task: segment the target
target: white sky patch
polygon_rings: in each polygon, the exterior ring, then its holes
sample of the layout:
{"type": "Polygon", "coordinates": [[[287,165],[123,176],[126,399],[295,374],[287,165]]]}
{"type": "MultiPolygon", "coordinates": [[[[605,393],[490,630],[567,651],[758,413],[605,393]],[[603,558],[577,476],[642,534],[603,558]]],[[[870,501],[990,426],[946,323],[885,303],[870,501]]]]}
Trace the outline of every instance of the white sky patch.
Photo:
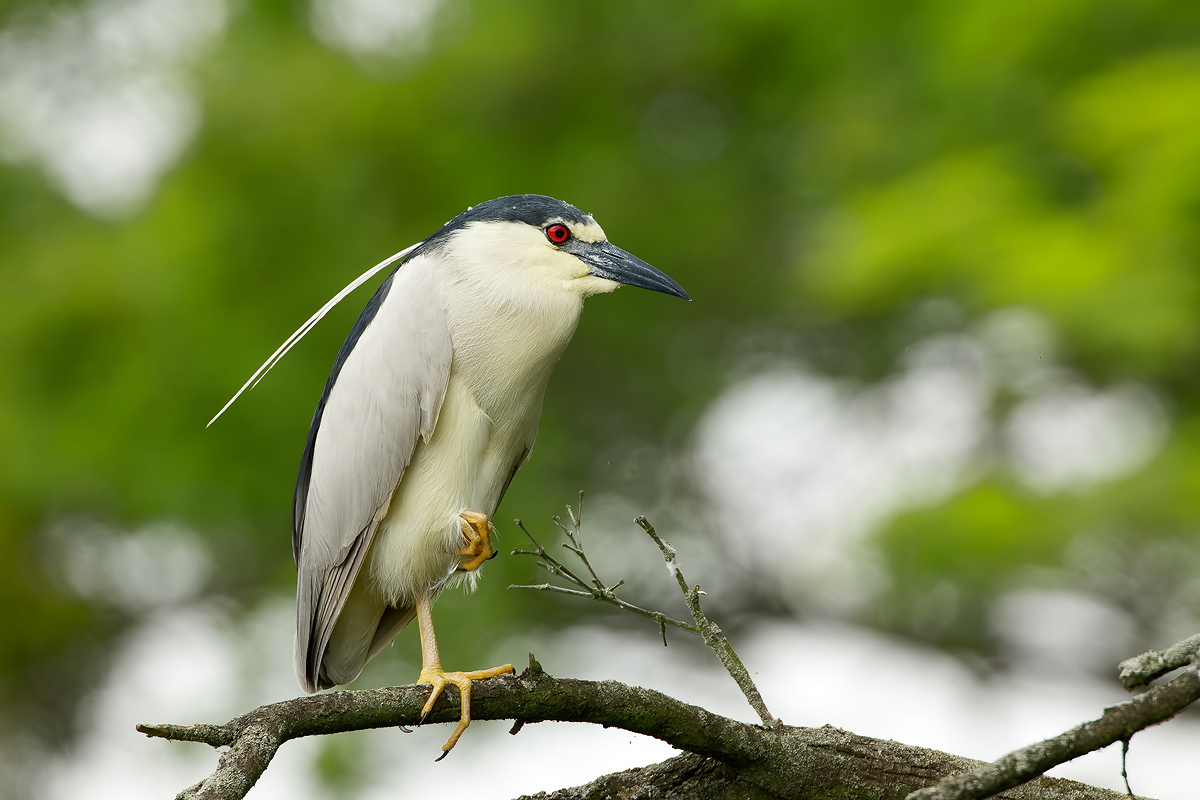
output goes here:
{"type": "Polygon", "coordinates": [[[1112,674],[1104,667],[1113,665],[1131,653],[1135,642],[1135,623],[1127,612],[1095,595],[1063,589],[1043,589],[1029,588],[1013,591],[999,598],[990,610],[989,625],[1005,646],[1005,651],[1022,662],[1067,673],[1073,670],[1112,674]]]}
{"type": "Polygon", "coordinates": [[[1091,489],[1100,483],[1126,475],[1147,463],[1160,449],[1165,442],[1169,427],[1161,405],[1150,391],[1136,384],[1122,384],[1106,389],[1094,389],[1068,379],[1040,389],[1018,405],[1010,415],[1004,433],[1012,466],[1018,477],[1031,488],[1043,493],[1091,489]]]}
{"type": "Polygon", "coordinates": [[[313,31],[320,40],[330,47],[358,56],[401,58],[423,55],[430,47],[434,24],[443,0],[312,0],[310,22],[313,31]]]}
{"type": "Polygon", "coordinates": [[[1051,323],[1043,316],[1028,307],[1009,307],[989,314],[975,329],[976,334],[987,350],[998,380],[1018,391],[1031,391],[1058,373],[1057,355],[1059,351],[1057,337],[1051,323]]]}
{"type": "Polygon", "coordinates": [[[1024,484],[1043,494],[1090,490],[1100,483],[1122,477],[1145,465],[1164,445],[1170,425],[1160,401],[1149,388],[1131,382],[1096,389],[1065,370],[1055,357],[1058,350],[1055,333],[1048,320],[1028,308],[1016,307],[994,312],[977,327],[980,339],[986,345],[999,378],[1022,398],[1009,414],[1000,434],[1012,469],[1024,484]]]}
{"type": "Polygon", "coordinates": [[[870,555],[861,544],[862,537],[899,508],[937,502],[958,488],[987,435],[991,382],[987,360],[978,342],[966,336],[945,336],[926,341],[909,352],[899,374],[876,388],[863,388],[789,367],[762,374],[732,388],[714,403],[698,427],[695,451],[696,479],[715,507],[720,527],[733,541],[735,550],[822,606],[853,607],[878,585],[870,555]]]}
{"type": "Polygon", "coordinates": [[[149,198],[161,177],[179,157],[200,123],[199,104],[186,82],[186,67],[225,30],[226,10],[223,0],[92,0],[78,8],[17,21],[0,35],[0,157],[13,162],[32,162],[41,168],[75,206],[98,217],[117,218],[134,213],[149,198]]]}
{"type": "Polygon", "coordinates": [[[196,598],[203,589],[212,570],[211,557],[197,535],[181,525],[165,522],[156,523],[132,532],[124,532],[94,521],[67,519],[54,524],[43,536],[43,560],[47,573],[62,583],[69,593],[94,604],[116,607],[131,613],[147,612],[165,605],[173,605],[196,598]]]}
{"type": "MultiPolygon", "coordinates": [[[[38,797],[48,800],[85,796],[99,800],[138,800],[173,796],[213,771],[218,755],[209,747],[150,739],[133,729],[138,722],[220,722],[262,704],[290,698],[300,694],[292,670],[291,650],[295,611],[290,597],[267,600],[239,622],[220,603],[201,601],[147,616],[120,641],[106,675],[96,675],[96,691],[82,704],[80,736],[67,752],[46,757],[37,772],[38,797]]],[[[270,789],[264,792],[256,786],[253,797],[283,797],[301,800],[325,796],[320,785],[312,780],[312,764],[318,749],[303,741],[282,749],[268,773],[270,789]]]]}
{"type": "Polygon", "coordinates": [[[870,388],[819,375],[796,365],[779,366],[736,384],[715,400],[697,427],[693,462],[696,482],[715,508],[717,527],[739,559],[777,581],[779,590],[806,605],[837,613],[853,612],[885,581],[864,538],[901,510],[940,503],[994,468],[1011,469],[1025,484],[1042,493],[1085,491],[1140,469],[1161,449],[1169,432],[1169,420],[1151,389],[1131,382],[1095,389],[1067,373],[1056,358],[1057,344],[1052,326],[1033,310],[1012,307],[989,315],[969,333],[938,335],[911,346],[894,376],[870,388]],[[998,423],[993,417],[995,395],[1004,387],[1020,400],[998,423]]]}
{"type": "Polygon", "coordinates": [[[137,722],[166,721],[195,722],[219,719],[235,709],[230,692],[236,681],[234,647],[224,632],[224,617],[212,609],[196,607],[149,618],[122,640],[107,674],[96,676],[96,691],[82,706],[80,735],[72,749],[44,764],[40,796],[48,800],[86,796],[99,799],[168,797],[193,784],[214,759],[212,755],[192,748],[157,746],[133,728],[137,722]]]}

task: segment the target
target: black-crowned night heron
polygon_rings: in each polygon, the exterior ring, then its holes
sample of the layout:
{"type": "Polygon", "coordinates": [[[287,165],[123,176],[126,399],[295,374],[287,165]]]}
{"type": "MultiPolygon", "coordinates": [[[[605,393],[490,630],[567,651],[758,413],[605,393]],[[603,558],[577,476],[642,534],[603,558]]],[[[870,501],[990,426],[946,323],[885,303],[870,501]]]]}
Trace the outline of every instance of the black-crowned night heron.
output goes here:
{"type": "Polygon", "coordinates": [[[462,699],[461,720],[442,750],[449,751],[470,722],[470,682],[514,671],[510,665],[469,672],[444,672],[440,661],[429,608],[441,590],[464,579],[473,584],[484,561],[492,557],[490,520],[535,441],[544,392],[551,372],[575,330],[585,298],[625,284],[690,299],[677,283],[645,262],[610,244],[592,217],[559,200],[536,194],[495,199],[466,210],[424,241],[379,264],[340,293],[299,329],[243,387],[251,386],[341,298],[380,269],[406,256],[366,305],[337,356],[312,420],[294,495],[293,549],[298,571],[295,665],[300,682],[307,693],[348,682],[415,617],[419,625],[423,664],[418,681],[434,686],[423,713],[428,713],[447,682],[458,686],[462,699]]]}

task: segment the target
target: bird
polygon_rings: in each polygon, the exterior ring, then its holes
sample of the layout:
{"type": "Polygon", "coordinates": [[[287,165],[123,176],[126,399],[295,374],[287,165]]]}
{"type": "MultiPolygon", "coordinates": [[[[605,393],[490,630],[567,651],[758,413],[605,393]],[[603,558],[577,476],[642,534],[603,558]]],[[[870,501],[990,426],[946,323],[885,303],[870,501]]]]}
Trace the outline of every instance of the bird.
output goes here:
{"type": "Polygon", "coordinates": [[[464,672],[442,670],[430,608],[441,590],[465,583],[473,589],[485,561],[493,557],[491,520],[516,473],[532,452],[549,377],[576,329],[585,299],[627,285],[691,300],[680,284],[649,264],[612,244],[594,218],[568,203],[544,195],[524,194],[497,198],[468,208],[426,239],[384,260],[343,289],[285,342],[213,419],[256,383],[340,300],[378,271],[399,261],[365,306],[339,350],[315,410],[304,447],[293,499],[292,543],[297,572],[296,674],[307,693],[348,683],[415,618],[418,625],[423,662],[417,682],[433,685],[421,716],[425,719],[447,683],[459,687],[461,716],[439,759],[453,748],[470,723],[471,682],[514,672],[511,665],[464,672]]]}

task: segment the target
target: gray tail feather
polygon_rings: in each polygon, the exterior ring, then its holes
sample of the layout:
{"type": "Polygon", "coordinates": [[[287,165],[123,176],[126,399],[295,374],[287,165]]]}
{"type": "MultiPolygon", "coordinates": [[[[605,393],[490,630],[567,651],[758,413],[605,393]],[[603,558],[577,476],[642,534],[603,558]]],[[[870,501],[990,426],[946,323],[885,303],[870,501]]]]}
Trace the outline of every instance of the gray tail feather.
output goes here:
{"type": "Polygon", "coordinates": [[[359,534],[342,562],[322,576],[302,565],[298,571],[295,665],[298,679],[305,692],[310,693],[332,686],[324,676],[322,664],[331,635],[352,588],[371,540],[371,535],[359,534]]]}

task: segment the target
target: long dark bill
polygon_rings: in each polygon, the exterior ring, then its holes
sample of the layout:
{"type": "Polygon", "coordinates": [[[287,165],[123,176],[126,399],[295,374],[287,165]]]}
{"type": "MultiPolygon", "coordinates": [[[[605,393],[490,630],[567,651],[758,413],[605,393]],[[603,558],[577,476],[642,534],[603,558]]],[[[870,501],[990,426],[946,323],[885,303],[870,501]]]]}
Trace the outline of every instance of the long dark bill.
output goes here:
{"type": "Polygon", "coordinates": [[[607,242],[583,245],[572,250],[573,254],[587,264],[591,275],[614,281],[619,283],[679,297],[686,300],[691,299],[687,292],[677,283],[664,273],[633,255],[607,242]]]}

